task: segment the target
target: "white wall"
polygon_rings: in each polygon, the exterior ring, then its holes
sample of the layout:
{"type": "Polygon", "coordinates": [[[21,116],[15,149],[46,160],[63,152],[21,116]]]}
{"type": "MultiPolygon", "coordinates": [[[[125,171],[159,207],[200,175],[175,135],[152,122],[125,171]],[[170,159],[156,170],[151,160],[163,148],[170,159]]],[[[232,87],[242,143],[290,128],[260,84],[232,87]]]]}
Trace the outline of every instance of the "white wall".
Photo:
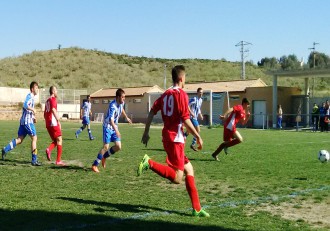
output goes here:
{"type": "MultiPolygon", "coordinates": [[[[16,104],[24,101],[27,95],[30,91],[30,89],[24,88],[14,88],[4,87],[0,87],[0,104],[5,105],[12,104],[16,104]]],[[[39,99],[39,94],[35,96],[35,101],[37,104],[40,100],[39,99]]]]}

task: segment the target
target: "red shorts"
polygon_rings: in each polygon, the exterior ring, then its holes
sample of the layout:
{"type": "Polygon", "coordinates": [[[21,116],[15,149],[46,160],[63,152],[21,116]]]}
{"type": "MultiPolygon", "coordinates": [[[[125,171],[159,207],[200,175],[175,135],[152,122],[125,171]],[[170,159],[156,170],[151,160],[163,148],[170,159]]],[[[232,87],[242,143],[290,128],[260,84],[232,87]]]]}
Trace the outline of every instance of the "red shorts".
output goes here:
{"type": "Polygon", "coordinates": [[[62,136],[62,134],[60,126],[49,126],[51,127],[47,127],[48,132],[52,140],[56,140],[56,138],[59,138],[57,137],[62,136]]]}
{"type": "Polygon", "coordinates": [[[226,128],[224,128],[223,135],[223,141],[230,141],[232,140],[234,136],[233,136],[236,131],[236,129],[233,129],[233,131],[226,128]]]}
{"type": "Polygon", "coordinates": [[[173,168],[178,169],[182,171],[184,170],[184,165],[188,163],[189,163],[189,159],[185,156],[184,151],[185,144],[184,143],[170,142],[163,142],[163,145],[167,155],[166,161],[169,166],[173,168]]]}

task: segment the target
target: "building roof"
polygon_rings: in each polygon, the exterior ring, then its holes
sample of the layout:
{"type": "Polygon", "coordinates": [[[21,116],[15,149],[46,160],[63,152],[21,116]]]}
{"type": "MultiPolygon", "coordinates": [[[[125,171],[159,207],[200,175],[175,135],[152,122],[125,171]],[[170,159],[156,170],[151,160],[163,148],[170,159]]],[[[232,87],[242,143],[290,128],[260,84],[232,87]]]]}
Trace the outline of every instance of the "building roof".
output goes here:
{"type": "Polygon", "coordinates": [[[260,79],[246,80],[225,81],[211,82],[206,82],[190,83],[186,83],[184,87],[185,92],[186,91],[195,91],[200,87],[204,90],[211,90],[214,92],[243,92],[248,87],[264,87],[268,85],[264,82],[259,78],[260,79]]]}
{"type": "MultiPolygon", "coordinates": [[[[158,86],[156,85],[152,86],[149,86],[135,87],[121,88],[125,91],[125,95],[128,96],[141,96],[145,94],[146,93],[160,92],[164,92],[164,90],[158,86]]],[[[108,88],[106,89],[101,89],[91,94],[91,98],[106,97],[114,97],[118,88],[108,88]]]]}

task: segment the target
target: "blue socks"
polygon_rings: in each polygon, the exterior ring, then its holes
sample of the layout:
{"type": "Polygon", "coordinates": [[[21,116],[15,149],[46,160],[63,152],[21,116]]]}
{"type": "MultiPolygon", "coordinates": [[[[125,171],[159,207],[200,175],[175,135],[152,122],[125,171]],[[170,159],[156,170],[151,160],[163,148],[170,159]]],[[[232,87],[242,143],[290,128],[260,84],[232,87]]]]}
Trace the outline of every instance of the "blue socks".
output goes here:
{"type": "Polygon", "coordinates": [[[12,141],[8,143],[4,149],[5,153],[9,152],[10,151],[16,147],[16,139],[13,139],[12,141]]]}
{"type": "Polygon", "coordinates": [[[97,159],[94,161],[93,166],[98,166],[102,159],[102,155],[100,152],[97,156],[97,159]]]}

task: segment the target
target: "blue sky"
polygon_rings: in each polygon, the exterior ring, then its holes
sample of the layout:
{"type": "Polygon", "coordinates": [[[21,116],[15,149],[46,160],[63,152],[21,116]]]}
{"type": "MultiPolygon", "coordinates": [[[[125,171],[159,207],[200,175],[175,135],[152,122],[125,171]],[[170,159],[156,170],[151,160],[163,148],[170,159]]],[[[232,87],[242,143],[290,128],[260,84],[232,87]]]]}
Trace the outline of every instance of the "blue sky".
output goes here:
{"type": "Polygon", "coordinates": [[[317,51],[330,55],[330,0],[270,0],[266,1],[248,0],[80,0],[5,0],[0,2],[0,58],[17,56],[34,51],[56,49],[60,43],[63,48],[75,46],[88,49],[96,49],[108,52],[138,56],[166,58],[188,58],[223,59],[230,61],[240,61],[239,47],[234,46],[241,41],[246,41],[251,43],[246,59],[256,63],[265,57],[274,57],[278,58],[284,55],[294,54],[300,59],[307,59],[314,42],[320,43],[316,47],[317,51]]]}

